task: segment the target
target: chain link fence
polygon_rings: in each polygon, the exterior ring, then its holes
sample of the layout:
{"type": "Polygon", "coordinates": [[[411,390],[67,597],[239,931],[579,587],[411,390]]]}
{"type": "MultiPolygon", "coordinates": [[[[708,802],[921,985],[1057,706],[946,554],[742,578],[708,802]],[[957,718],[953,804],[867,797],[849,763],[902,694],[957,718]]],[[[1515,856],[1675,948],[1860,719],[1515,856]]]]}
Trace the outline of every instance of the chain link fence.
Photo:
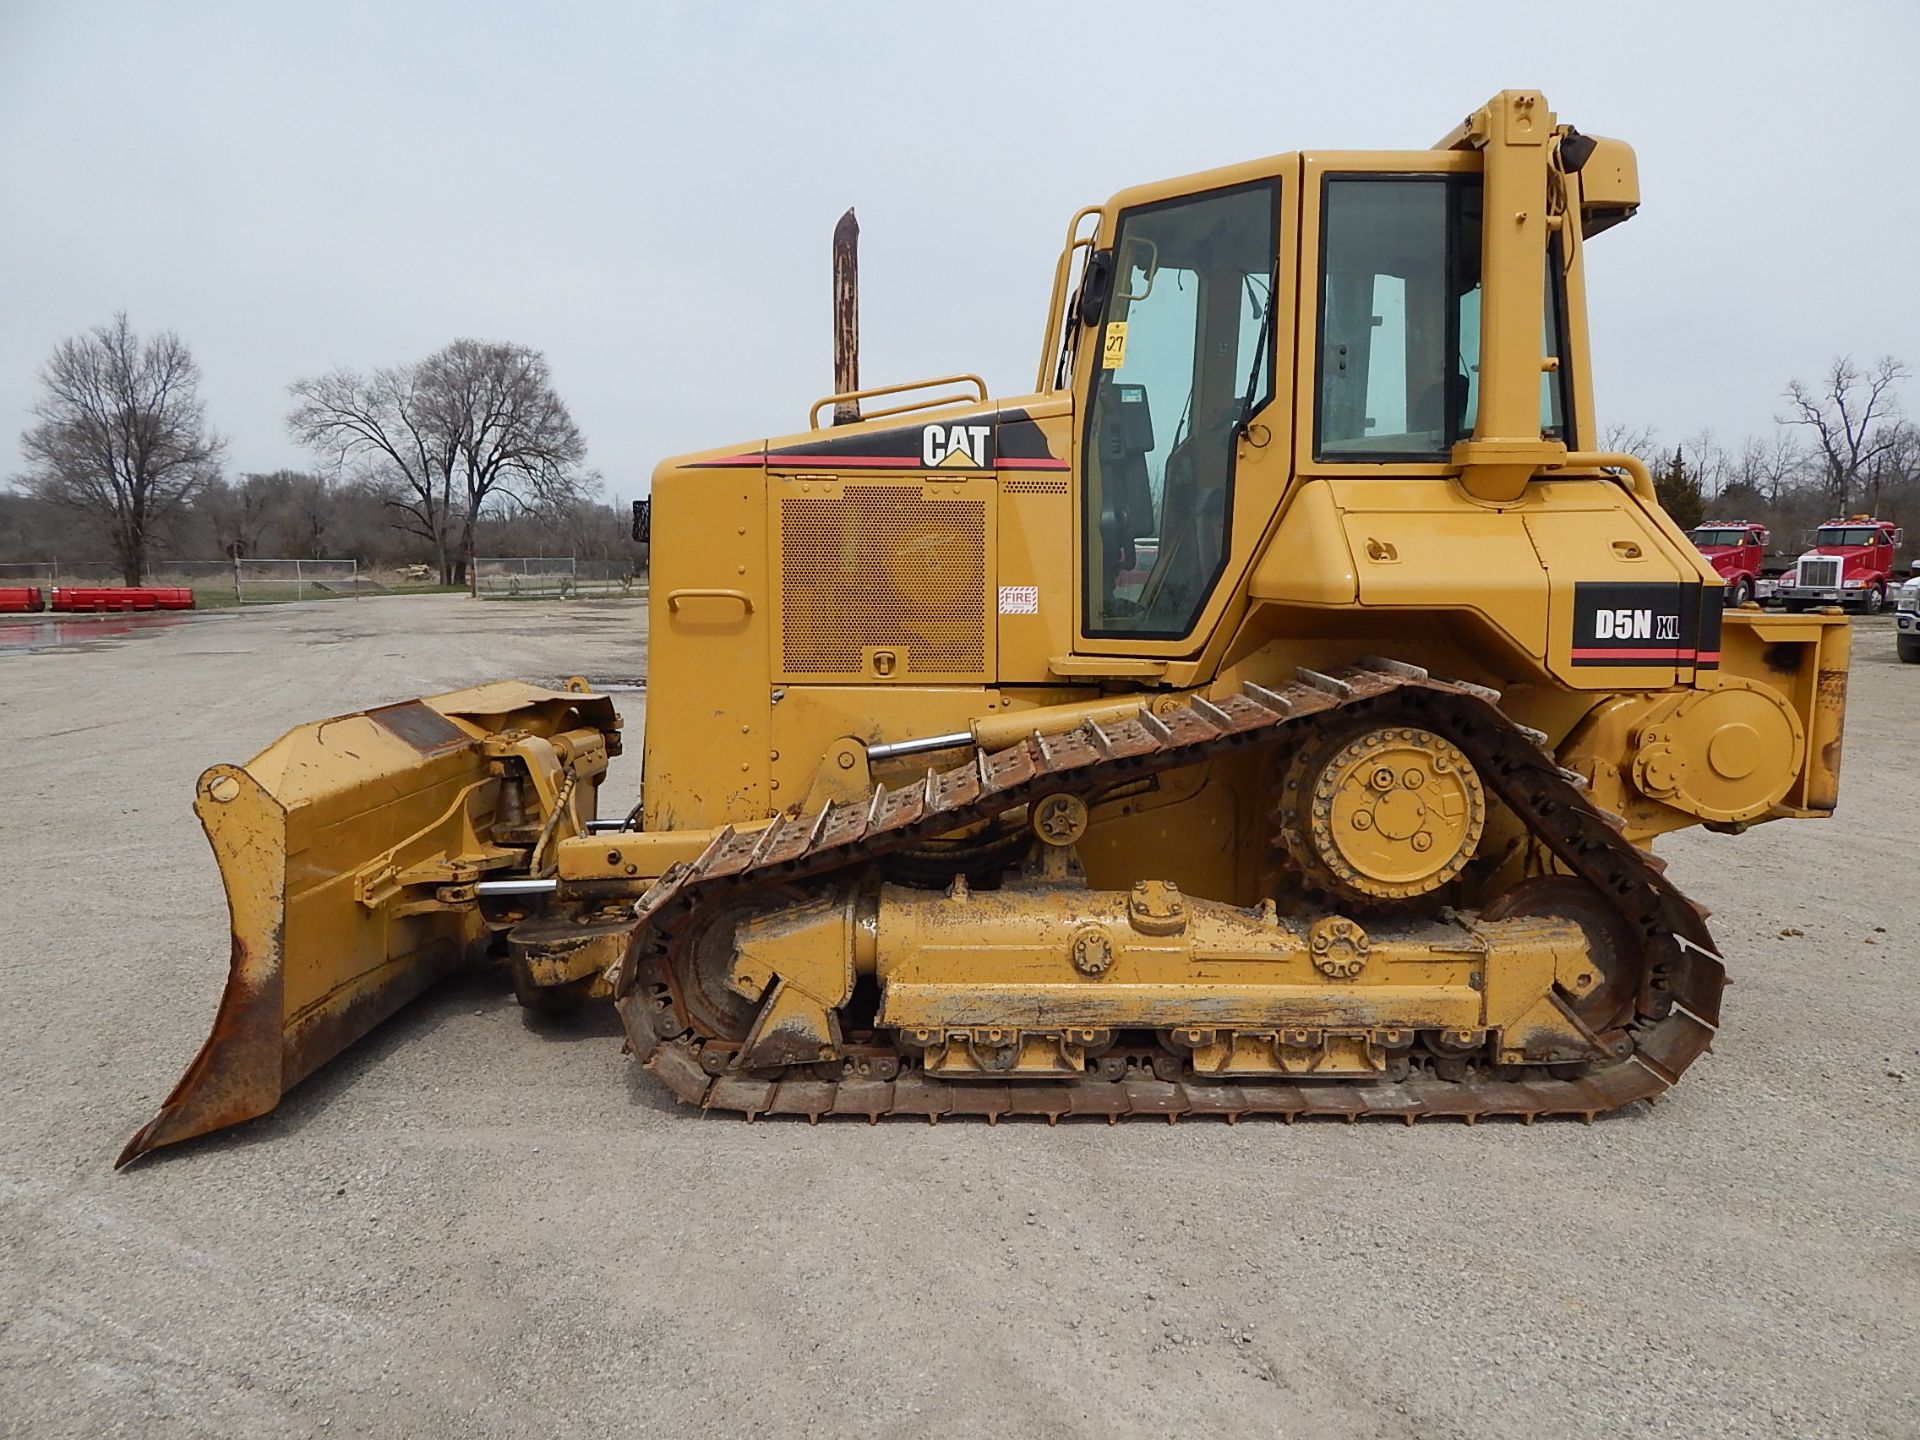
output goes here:
{"type": "MultiPolygon", "coordinates": [[[[149,586],[183,586],[193,588],[198,606],[246,605],[329,598],[356,598],[363,593],[378,593],[384,588],[362,573],[357,559],[300,559],[251,557],[238,560],[156,560],[142,582],[149,586]]],[[[41,586],[121,586],[124,577],[116,562],[65,562],[56,560],[0,563],[0,585],[41,586]]]]}
{"type": "Polygon", "coordinates": [[[478,595],[487,599],[606,597],[639,595],[645,593],[645,579],[629,562],[614,560],[580,560],[573,557],[478,557],[475,562],[475,585],[478,595]]]}
{"type": "MultiPolygon", "coordinates": [[[[436,573],[431,566],[405,566],[375,575],[353,559],[304,559],[251,557],[238,560],[156,560],[143,582],[149,586],[190,586],[201,608],[378,595],[398,591],[439,590],[436,573]]],[[[566,557],[479,557],[475,562],[475,589],[482,599],[503,599],[644,597],[647,592],[646,571],[624,560],[584,560],[566,557]]],[[[0,563],[0,586],[120,586],[123,577],[115,561],[68,562],[54,560],[0,563]]]]}

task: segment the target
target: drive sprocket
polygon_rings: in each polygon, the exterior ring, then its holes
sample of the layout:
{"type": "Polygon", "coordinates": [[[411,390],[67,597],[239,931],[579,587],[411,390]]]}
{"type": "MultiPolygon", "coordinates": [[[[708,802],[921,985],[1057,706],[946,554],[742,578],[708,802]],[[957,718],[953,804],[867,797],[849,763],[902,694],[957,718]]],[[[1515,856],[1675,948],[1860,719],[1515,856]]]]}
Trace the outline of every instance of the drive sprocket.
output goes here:
{"type": "Polygon", "coordinates": [[[1452,741],[1420,725],[1374,716],[1348,725],[1330,727],[1295,750],[1284,771],[1279,802],[1279,842],[1309,887],[1341,902],[1373,907],[1432,894],[1453,880],[1473,857],[1486,823],[1486,794],[1471,762],[1452,741]]]}

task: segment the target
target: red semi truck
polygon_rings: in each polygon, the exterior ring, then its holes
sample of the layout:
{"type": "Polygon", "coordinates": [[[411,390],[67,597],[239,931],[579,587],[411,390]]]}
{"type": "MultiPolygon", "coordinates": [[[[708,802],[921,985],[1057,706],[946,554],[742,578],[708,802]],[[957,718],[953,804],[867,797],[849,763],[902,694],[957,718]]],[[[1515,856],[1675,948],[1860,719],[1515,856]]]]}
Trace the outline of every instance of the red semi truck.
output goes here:
{"type": "Polygon", "coordinates": [[[1802,554],[1775,592],[1791,612],[1819,605],[1840,605],[1876,615],[1883,609],[1893,585],[1893,559],[1903,533],[1891,522],[1858,515],[1826,522],[1816,529],[1813,546],[1802,554]]]}
{"type": "Polygon", "coordinates": [[[1747,521],[1704,522],[1689,532],[1691,540],[1722,578],[1725,585],[1724,603],[1729,608],[1735,608],[1756,598],[1768,534],[1766,527],[1747,521]]]}

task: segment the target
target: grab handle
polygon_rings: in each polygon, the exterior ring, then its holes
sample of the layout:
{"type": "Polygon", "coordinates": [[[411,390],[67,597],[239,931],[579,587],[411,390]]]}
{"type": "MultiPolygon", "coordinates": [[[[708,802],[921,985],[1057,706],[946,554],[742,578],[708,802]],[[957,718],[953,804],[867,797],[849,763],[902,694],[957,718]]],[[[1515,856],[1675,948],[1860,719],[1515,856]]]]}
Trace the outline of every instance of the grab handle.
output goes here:
{"type": "Polygon", "coordinates": [[[754,604],[752,598],[744,592],[736,589],[716,588],[685,588],[668,592],[667,601],[670,612],[677,613],[683,601],[698,599],[722,599],[738,601],[749,615],[754,612],[754,604]]]}

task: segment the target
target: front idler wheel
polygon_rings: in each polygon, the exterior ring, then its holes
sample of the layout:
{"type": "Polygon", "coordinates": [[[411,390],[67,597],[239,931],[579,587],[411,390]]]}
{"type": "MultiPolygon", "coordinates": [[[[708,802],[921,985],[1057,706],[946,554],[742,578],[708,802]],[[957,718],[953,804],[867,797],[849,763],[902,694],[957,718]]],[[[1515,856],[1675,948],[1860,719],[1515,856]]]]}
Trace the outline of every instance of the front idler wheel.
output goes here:
{"type": "Polygon", "coordinates": [[[1602,892],[1578,877],[1560,875],[1529,878],[1493,899],[1481,912],[1486,920],[1534,917],[1572,920],[1585,934],[1597,981],[1582,995],[1563,994],[1566,1005],[1594,1034],[1604,1039],[1632,1019],[1645,975],[1644,955],[1631,923],[1602,892]]]}

